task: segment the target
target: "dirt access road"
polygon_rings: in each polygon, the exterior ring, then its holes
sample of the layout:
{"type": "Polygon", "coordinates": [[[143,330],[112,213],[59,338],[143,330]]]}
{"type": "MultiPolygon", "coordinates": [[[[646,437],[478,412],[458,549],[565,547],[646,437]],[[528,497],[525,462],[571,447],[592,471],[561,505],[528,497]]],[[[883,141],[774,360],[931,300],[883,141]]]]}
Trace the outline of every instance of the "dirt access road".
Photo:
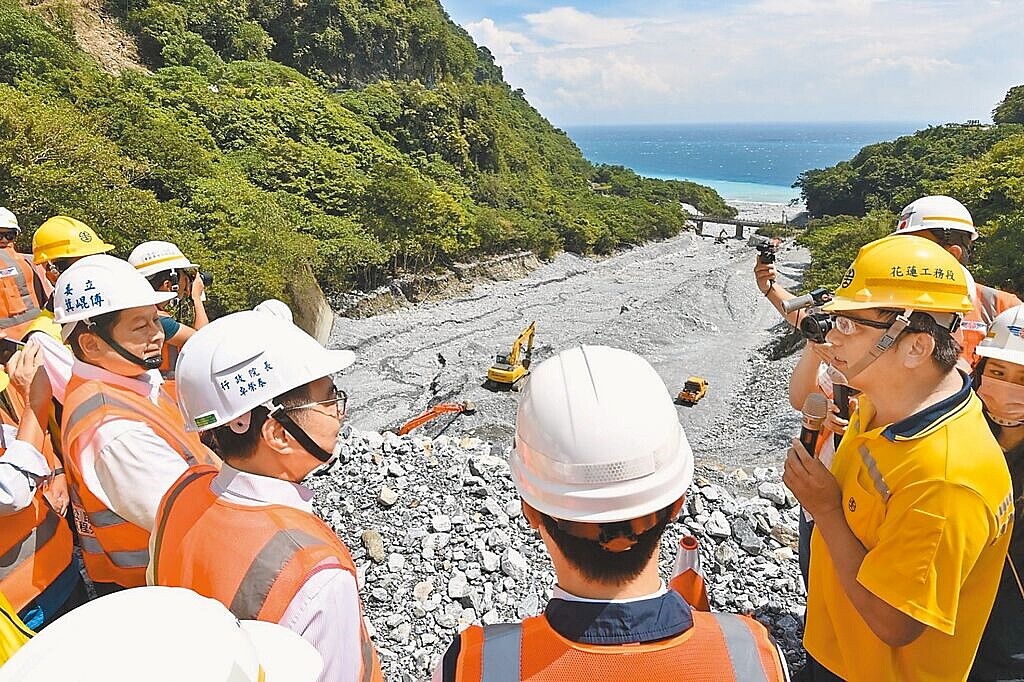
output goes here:
{"type": "MultiPolygon", "coordinates": [[[[445,432],[449,435],[474,435],[503,448],[511,443],[517,392],[490,392],[481,385],[497,351],[507,352],[513,340],[530,321],[537,320],[533,360],[535,364],[575,344],[604,344],[632,350],[649,359],[674,394],[689,374],[703,375],[711,383],[707,396],[697,407],[678,407],[681,420],[701,462],[726,470],[780,463],[788,440],[799,427],[799,418],[788,406],[785,391],[792,360],[768,363],[760,350],[773,336],[780,318],[755,288],[751,271],[757,252],[743,241],[729,240],[722,245],[688,232],[666,241],[648,244],[600,261],[563,254],[522,279],[478,285],[467,295],[446,301],[422,304],[366,319],[338,318],[330,345],[357,351],[357,362],[340,380],[350,394],[349,419],[356,428],[371,430],[395,429],[404,421],[436,402],[472,400],[478,413],[458,417],[445,432]]],[[[805,251],[790,247],[779,253],[779,270],[783,274],[798,278],[808,259],[805,251]]],[[[444,416],[413,433],[436,436],[453,418],[444,416]]]]}

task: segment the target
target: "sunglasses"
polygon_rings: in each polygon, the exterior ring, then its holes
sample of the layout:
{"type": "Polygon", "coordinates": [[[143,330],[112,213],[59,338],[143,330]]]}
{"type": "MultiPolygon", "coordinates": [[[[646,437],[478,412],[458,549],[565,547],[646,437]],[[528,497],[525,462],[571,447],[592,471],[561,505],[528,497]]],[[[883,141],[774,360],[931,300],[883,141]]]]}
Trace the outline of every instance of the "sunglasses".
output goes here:
{"type": "Polygon", "coordinates": [[[18,235],[18,230],[8,230],[0,230],[0,239],[5,240],[12,241],[16,239],[18,235]]]}

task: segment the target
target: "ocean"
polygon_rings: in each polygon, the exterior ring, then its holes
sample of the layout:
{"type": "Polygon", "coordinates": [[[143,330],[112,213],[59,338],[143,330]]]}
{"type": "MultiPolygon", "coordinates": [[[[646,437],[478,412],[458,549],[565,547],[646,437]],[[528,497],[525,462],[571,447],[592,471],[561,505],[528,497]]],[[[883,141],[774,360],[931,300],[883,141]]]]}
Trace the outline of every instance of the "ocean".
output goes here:
{"type": "Polygon", "coordinates": [[[685,179],[713,187],[727,200],[786,203],[799,197],[799,190],[791,187],[803,170],[827,167],[852,157],[865,145],[893,139],[926,127],[928,123],[776,123],[760,124],[738,123],[655,125],[577,126],[564,128],[590,162],[624,165],[645,176],[666,179],[685,179]]]}

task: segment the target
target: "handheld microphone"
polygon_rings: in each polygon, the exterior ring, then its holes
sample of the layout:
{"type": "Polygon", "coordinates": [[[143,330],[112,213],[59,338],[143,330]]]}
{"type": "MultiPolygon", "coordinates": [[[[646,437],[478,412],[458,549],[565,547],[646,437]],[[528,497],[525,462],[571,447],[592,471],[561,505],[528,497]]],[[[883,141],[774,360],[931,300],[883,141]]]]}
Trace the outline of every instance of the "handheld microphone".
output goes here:
{"type": "Polygon", "coordinates": [[[820,431],[828,410],[828,401],[825,395],[820,393],[811,393],[806,398],[802,409],[803,421],[799,439],[801,443],[813,457],[815,451],[820,431]]]}

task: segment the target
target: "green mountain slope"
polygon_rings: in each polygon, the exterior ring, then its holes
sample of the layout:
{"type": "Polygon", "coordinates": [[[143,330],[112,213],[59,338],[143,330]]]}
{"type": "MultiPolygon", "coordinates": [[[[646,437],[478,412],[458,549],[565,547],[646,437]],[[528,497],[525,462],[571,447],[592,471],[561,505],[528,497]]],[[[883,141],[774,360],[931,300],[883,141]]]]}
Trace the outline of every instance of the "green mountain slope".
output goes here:
{"type": "Polygon", "coordinates": [[[327,291],[379,284],[400,270],[424,270],[487,253],[529,248],[546,257],[561,249],[601,253],[679,232],[685,223],[679,200],[711,213],[733,213],[713,190],[690,183],[643,180],[626,169],[591,166],[564,133],[550,125],[519,92],[505,84],[489,53],[449,20],[437,0],[207,0],[111,2],[106,8],[136,40],[147,69],[110,74],[80,48],[73,26],[84,2],[30,9],[15,0],[0,0],[0,203],[17,212],[29,231],[50,215],[63,211],[92,224],[124,254],[145,238],[171,239],[215,274],[214,305],[218,312],[245,307],[270,296],[285,297],[290,281],[312,273],[327,291]]]}
{"type": "Polygon", "coordinates": [[[865,146],[855,157],[829,168],[806,171],[797,181],[811,215],[816,217],[800,240],[811,249],[812,264],[807,274],[807,284],[836,285],[861,245],[893,231],[897,212],[916,198],[932,194],[945,194],[961,200],[970,210],[983,238],[977,245],[971,269],[979,281],[1024,294],[1024,264],[1019,256],[1024,252],[1024,114],[1024,85],[1011,89],[993,112],[994,126],[973,123],[939,125],[893,141],[865,146]]]}

